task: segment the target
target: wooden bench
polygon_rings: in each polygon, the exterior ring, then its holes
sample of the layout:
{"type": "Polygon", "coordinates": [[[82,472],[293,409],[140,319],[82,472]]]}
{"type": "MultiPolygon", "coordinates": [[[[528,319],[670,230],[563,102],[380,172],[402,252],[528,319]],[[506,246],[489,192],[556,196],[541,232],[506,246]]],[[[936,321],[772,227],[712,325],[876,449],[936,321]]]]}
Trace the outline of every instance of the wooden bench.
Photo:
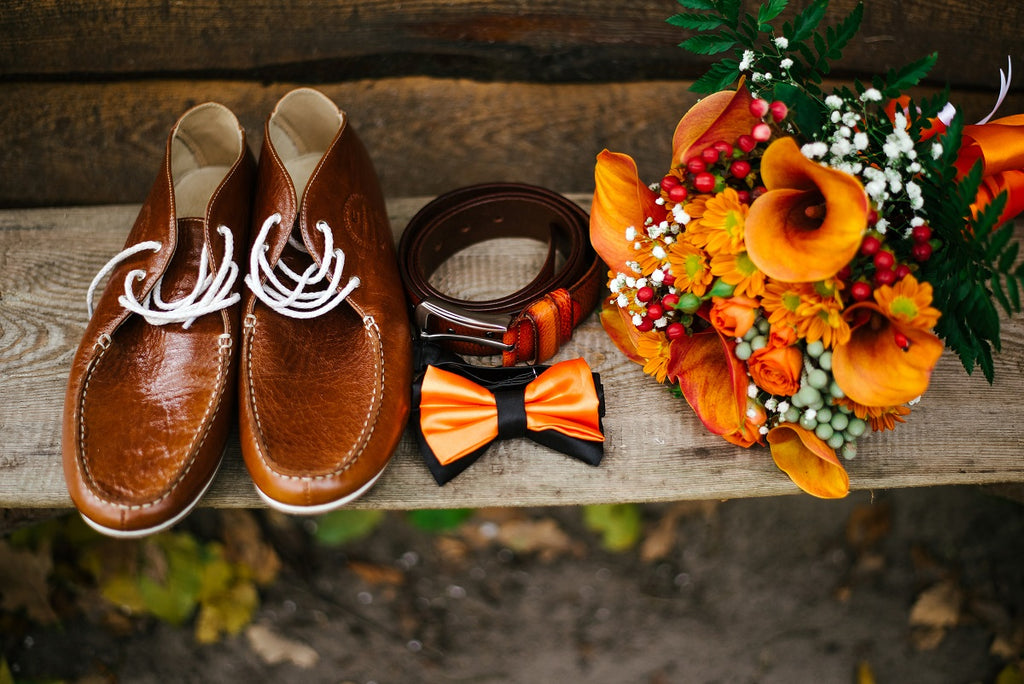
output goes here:
{"type": "MultiPolygon", "coordinates": [[[[526,10],[504,3],[406,3],[400,11],[367,1],[280,10],[275,3],[248,3],[235,13],[193,1],[166,6],[138,0],[94,3],[93,9],[59,9],[56,3],[10,3],[0,11],[0,348],[0,508],[69,508],[60,465],[60,424],[67,369],[85,322],[84,291],[98,268],[119,249],[156,169],[169,126],[189,105],[213,98],[233,108],[258,146],[265,116],[278,98],[298,83],[313,83],[346,109],[376,161],[397,235],[418,207],[440,192],[481,181],[523,181],[562,191],[588,207],[595,154],[605,147],[633,154],[646,178],[664,171],[675,121],[696,99],[686,87],[708,64],[674,47],[684,36],[662,22],[678,5],[647,0],[621,8],[602,3],[551,0],[526,10]]],[[[690,409],[617,353],[592,315],[558,358],[585,357],[602,376],[608,398],[606,459],[595,469],[525,442],[496,444],[482,460],[444,488],[435,485],[407,435],[379,484],[354,507],[401,508],[564,504],[767,496],[797,492],[764,449],[740,450],[705,432],[690,409]]],[[[848,463],[852,489],[1024,482],[1024,322],[1004,322],[1004,349],[996,360],[996,384],[966,375],[955,356],[943,356],[923,401],[896,431],[862,439],[858,459],[848,463]]],[[[974,119],[987,112],[1005,56],[1020,48],[1013,31],[1024,15],[1016,0],[991,3],[982,11],[963,3],[909,0],[870,4],[861,36],[847,51],[840,79],[882,71],[933,50],[943,50],[934,78],[952,82],[952,96],[974,119]]],[[[223,467],[204,505],[250,508],[261,505],[242,466],[237,440],[232,441],[223,467]]],[[[513,249],[481,247],[463,258],[483,261],[485,271],[513,276],[536,252],[520,244],[513,249]]],[[[1024,112],[1024,95],[1015,89],[1003,111],[1024,112]]],[[[479,294],[496,283],[462,282],[463,294],[479,294]]],[[[852,0],[833,0],[837,15],[852,8],[852,0]]]]}

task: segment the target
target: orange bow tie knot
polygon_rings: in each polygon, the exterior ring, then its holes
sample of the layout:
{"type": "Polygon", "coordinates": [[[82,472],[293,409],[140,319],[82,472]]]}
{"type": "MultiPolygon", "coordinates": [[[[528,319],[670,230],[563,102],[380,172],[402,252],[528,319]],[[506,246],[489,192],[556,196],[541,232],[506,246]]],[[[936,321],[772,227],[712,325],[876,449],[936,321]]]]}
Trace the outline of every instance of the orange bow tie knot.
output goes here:
{"type": "Polygon", "coordinates": [[[442,465],[447,465],[499,438],[509,438],[547,430],[554,430],[570,437],[586,440],[603,442],[599,416],[600,403],[590,369],[581,358],[555,364],[521,389],[491,391],[460,375],[443,370],[435,366],[428,366],[422,382],[420,409],[420,426],[425,440],[442,465]]]}

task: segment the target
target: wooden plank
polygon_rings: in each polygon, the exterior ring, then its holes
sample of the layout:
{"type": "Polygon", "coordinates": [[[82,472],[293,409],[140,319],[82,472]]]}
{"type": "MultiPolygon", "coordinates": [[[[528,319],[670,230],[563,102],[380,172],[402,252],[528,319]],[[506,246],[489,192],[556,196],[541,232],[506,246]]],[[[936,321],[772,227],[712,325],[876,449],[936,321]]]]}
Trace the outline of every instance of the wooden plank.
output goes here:
{"type": "MultiPolygon", "coordinates": [[[[628,4],[583,0],[539,0],[528,3],[510,3],[497,0],[412,0],[399,5],[379,0],[289,3],[260,0],[233,3],[190,0],[170,3],[153,0],[98,0],[86,3],[55,0],[15,0],[0,8],[0,76],[7,78],[108,78],[113,75],[187,74],[317,82],[416,74],[507,80],[558,81],[696,78],[710,61],[684,52],[675,45],[690,35],[664,22],[679,6],[666,0],[637,0],[628,4]]],[[[1015,28],[1024,23],[1024,7],[1016,0],[1000,0],[979,5],[965,0],[896,0],[868,3],[861,34],[846,48],[842,68],[847,74],[878,73],[937,50],[943,51],[933,77],[962,86],[989,83],[1007,54],[1023,58],[1015,28]]],[[[851,10],[857,0],[834,0],[829,21],[835,21],[851,10]]],[[[811,0],[793,0],[789,18],[806,8],[811,0]]]]}
{"type": "MultiPolygon", "coordinates": [[[[507,506],[746,497],[796,493],[796,488],[777,470],[765,449],[742,450],[706,433],[685,403],[674,398],[616,351],[592,315],[558,358],[584,357],[602,376],[608,402],[606,459],[595,469],[522,441],[496,445],[477,464],[444,488],[434,484],[407,434],[390,467],[373,490],[353,506],[388,508],[507,506]]],[[[120,249],[137,206],[0,211],[0,508],[49,508],[69,506],[60,466],[60,425],[67,370],[85,322],[83,298],[89,280],[110,255],[120,249]]],[[[1019,319],[1005,324],[1003,353],[996,358],[996,382],[990,388],[980,376],[967,377],[953,355],[945,354],[934,372],[931,389],[906,423],[893,432],[863,438],[858,458],[848,463],[852,489],[1024,482],[1024,407],[1018,398],[1024,382],[1024,323],[1019,319]]],[[[533,255],[515,253],[486,246],[453,267],[464,279],[452,286],[469,293],[504,284],[495,274],[507,274],[533,255]]],[[[203,504],[218,507],[255,507],[261,505],[245,473],[237,443],[233,438],[224,466],[203,504]]],[[[425,199],[398,199],[388,202],[393,225],[399,231],[425,199]]],[[[587,197],[574,196],[586,208],[587,197]]]]}
{"type": "MultiPolygon", "coordinates": [[[[605,147],[633,155],[644,178],[659,178],[668,163],[672,133],[679,118],[697,100],[685,81],[589,84],[479,83],[465,80],[413,77],[318,85],[347,111],[374,158],[386,196],[431,196],[472,183],[498,180],[526,182],[571,192],[592,192],[594,157],[605,147]]],[[[248,131],[254,150],[261,140],[264,120],[278,99],[297,84],[289,83],[267,85],[243,81],[194,81],[176,80],[103,83],[54,83],[0,84],[0,208],[141,202],[159,165],[169,128],[188,107],[207,100],[219,100],[235,111],[248,131]]],[[[994,101],[994,93],[955,92],[953,98],[972,122],[987,113],[994,101]]],[[[1010,96],[1002,109],[1007,113],[1024,111],[1024,94],[1010,96]]]]}

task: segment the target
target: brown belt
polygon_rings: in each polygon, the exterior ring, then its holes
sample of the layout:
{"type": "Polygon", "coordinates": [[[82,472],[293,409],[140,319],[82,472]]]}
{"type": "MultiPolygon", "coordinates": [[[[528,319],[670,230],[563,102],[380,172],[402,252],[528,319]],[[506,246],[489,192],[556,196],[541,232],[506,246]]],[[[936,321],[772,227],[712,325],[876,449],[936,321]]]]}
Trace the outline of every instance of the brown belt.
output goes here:
{"type": "Polygon", "coordinates": [[[398,257],[403,280],[423,340],[441,342],[455,352],[472,355],[492,355],[501,352],[503,365],[508,366],[521,362],[538,363],[548,360],[571,336],[573,330],[596,306],[604,279],[604,267],[589,242],[589,216],[576,204],[546,189],[522,184],[498,183],[465,187],[437,197],[414,216],[402,235],[398,257]],[[460,250],[485,240],[525,236],[548,244],[548,254],[541,272],[524,288],[497,299],[478,301],[455,299],[430,286],[429,279],[441,264],[460,250]]]}

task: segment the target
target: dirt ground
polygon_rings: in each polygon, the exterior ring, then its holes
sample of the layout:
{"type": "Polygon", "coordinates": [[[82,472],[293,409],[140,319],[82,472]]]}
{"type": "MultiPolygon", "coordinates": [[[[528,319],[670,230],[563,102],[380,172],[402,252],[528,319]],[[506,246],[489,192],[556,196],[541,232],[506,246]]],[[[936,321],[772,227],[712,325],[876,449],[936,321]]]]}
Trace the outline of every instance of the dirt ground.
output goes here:
{"type": "MultiPolygon", "coordinates": [[[[191,621],[177,628],[154,618],[98,619],[87,611],[70,611],[51,627],[7,619],[2,650],[14,681],[161,682],[547,682],[640,683],[697,682],[1021,682],[1024,647],[1024,505],[972,488],[938,488],[855,494],[840,502],[823,502],[805,496],[720,502],[643,505],[643,536],[628,551],[610,552],[584,523],[580,508],[479,511],[449,533],[427,532],[410,524],[404,513],[389,513],[370,536],[331,549],[313,543],[310,522],[275,522],[263,511],[256,516],[282,563],[274,581],[260,590],[260,604],[247,628],[214,644],[198,645],[191,621]]],[[[201,509],[185,525],[198,536],[215,536],[223,514],[201,509]]]]}

